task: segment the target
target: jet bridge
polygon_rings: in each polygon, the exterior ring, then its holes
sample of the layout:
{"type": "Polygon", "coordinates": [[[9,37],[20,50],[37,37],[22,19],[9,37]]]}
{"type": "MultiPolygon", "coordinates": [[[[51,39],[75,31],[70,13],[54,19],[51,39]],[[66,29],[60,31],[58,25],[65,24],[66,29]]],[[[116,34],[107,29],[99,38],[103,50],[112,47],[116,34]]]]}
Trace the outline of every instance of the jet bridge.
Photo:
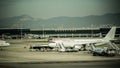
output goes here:
{"type": "Polygon", "coordinates": [[[69,48],[64,47],[64,44],[62,43],[57,43],[57,44],[59,47],[58,51],[61,52],[78,52],[79,50],[78,49],[73,47],[69,48]]]}

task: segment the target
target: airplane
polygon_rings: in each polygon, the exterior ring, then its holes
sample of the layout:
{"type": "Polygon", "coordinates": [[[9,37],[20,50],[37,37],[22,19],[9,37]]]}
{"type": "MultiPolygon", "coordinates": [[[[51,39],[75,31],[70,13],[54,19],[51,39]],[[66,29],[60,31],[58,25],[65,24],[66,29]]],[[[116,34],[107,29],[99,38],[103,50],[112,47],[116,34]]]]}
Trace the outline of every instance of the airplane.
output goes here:
{"type": "Polygon", "coordinates": [[[94,39],[91,38],[87,39],[89,38],[85,39],[74,39],[66,40],[62,39],[54,40],[53,43],[49,43],[49,46],[52,47],[60,47],[58,48],[62,50],[59,51],[65,51],[65,48],[68,47],[73,47],[75,49],[85,49],[82,47],[86,47],[83,45],[87,45],[90,46],[90,44],[95,44],[97,46],[105,44],[107,44],[111,43],[111,40],[114,40],[115,33],[116,31],[116,27],[112,27],[105,37],[103,38],[98,39],[100,38],[92,38],[94,39]]]}
{"type": "Polygon", "coordinates": [[[1,40],[0,41],[0,49],[1,51],[3,47],[7,47],[11,45],[5,41],[1,40]]]}

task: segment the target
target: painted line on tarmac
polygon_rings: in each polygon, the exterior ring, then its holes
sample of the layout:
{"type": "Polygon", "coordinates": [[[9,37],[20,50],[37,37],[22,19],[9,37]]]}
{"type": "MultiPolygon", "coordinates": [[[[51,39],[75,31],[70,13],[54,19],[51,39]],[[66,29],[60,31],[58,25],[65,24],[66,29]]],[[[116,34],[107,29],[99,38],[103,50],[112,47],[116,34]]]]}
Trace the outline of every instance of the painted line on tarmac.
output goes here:
{"type": "Polygon", "coordinates": [[[45,61],[39,62],[34,62],[36,61],[32,62],[0,62],[0,64],[5,64],[3,63],[7,64],[5,63],[11,63],[24,64],[49,64],[62,63],[84,63],[97,62],[120,62],[120,59],[116,59],[112,60],[95,60],[91,61],[93,60],[87,61],[88,60],[84,61],[47,61],[43,62],[45,61]]]}

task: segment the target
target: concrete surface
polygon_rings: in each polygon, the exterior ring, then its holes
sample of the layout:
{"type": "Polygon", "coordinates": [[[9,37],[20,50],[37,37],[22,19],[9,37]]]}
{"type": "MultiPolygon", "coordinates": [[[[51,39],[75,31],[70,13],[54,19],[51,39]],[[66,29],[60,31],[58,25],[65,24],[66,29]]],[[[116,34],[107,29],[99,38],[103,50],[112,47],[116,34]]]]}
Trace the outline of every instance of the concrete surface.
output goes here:
{"type": "Polygon", "coordinates": [[[38,52],[34,51],[36,52],[31,52],[30,53],[28,44],[46,44],[49,42],[33,42],[29,41],[31,42],[25,42],[25,40],[23,44],[23,41],[20,41],[19,43],[14,40],[15,41],[11,41],[15,43],[11,43],[11,46],[9,47],[4,48],[1,52],[0,50],[0,63],[15,62],[31,63],[35,63],[36,62],[40,63],[53,62],[59,62],[57,63],[62,62],[77,62],[92,61],[107,61],[116,60],[120,60],[120,56],[111,57],[97,56],[91,56],[93,55],[88,52],[88,51],[72,52],[61,52],[63,53],[59,52],[38,52]]]}

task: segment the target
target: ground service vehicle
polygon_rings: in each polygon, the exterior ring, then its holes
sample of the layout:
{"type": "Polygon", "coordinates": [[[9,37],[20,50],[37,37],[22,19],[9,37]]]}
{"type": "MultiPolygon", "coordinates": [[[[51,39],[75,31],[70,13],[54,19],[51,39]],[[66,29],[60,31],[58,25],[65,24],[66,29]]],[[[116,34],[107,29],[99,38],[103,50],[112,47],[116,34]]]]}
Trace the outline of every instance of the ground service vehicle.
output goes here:
{"type": "Polygon", "coordinates": [[[32,51],[43,51],[41,52],[48,51],[52,51],[53,47],[47,46],[30,46],[29,50],[32,51]]]}

